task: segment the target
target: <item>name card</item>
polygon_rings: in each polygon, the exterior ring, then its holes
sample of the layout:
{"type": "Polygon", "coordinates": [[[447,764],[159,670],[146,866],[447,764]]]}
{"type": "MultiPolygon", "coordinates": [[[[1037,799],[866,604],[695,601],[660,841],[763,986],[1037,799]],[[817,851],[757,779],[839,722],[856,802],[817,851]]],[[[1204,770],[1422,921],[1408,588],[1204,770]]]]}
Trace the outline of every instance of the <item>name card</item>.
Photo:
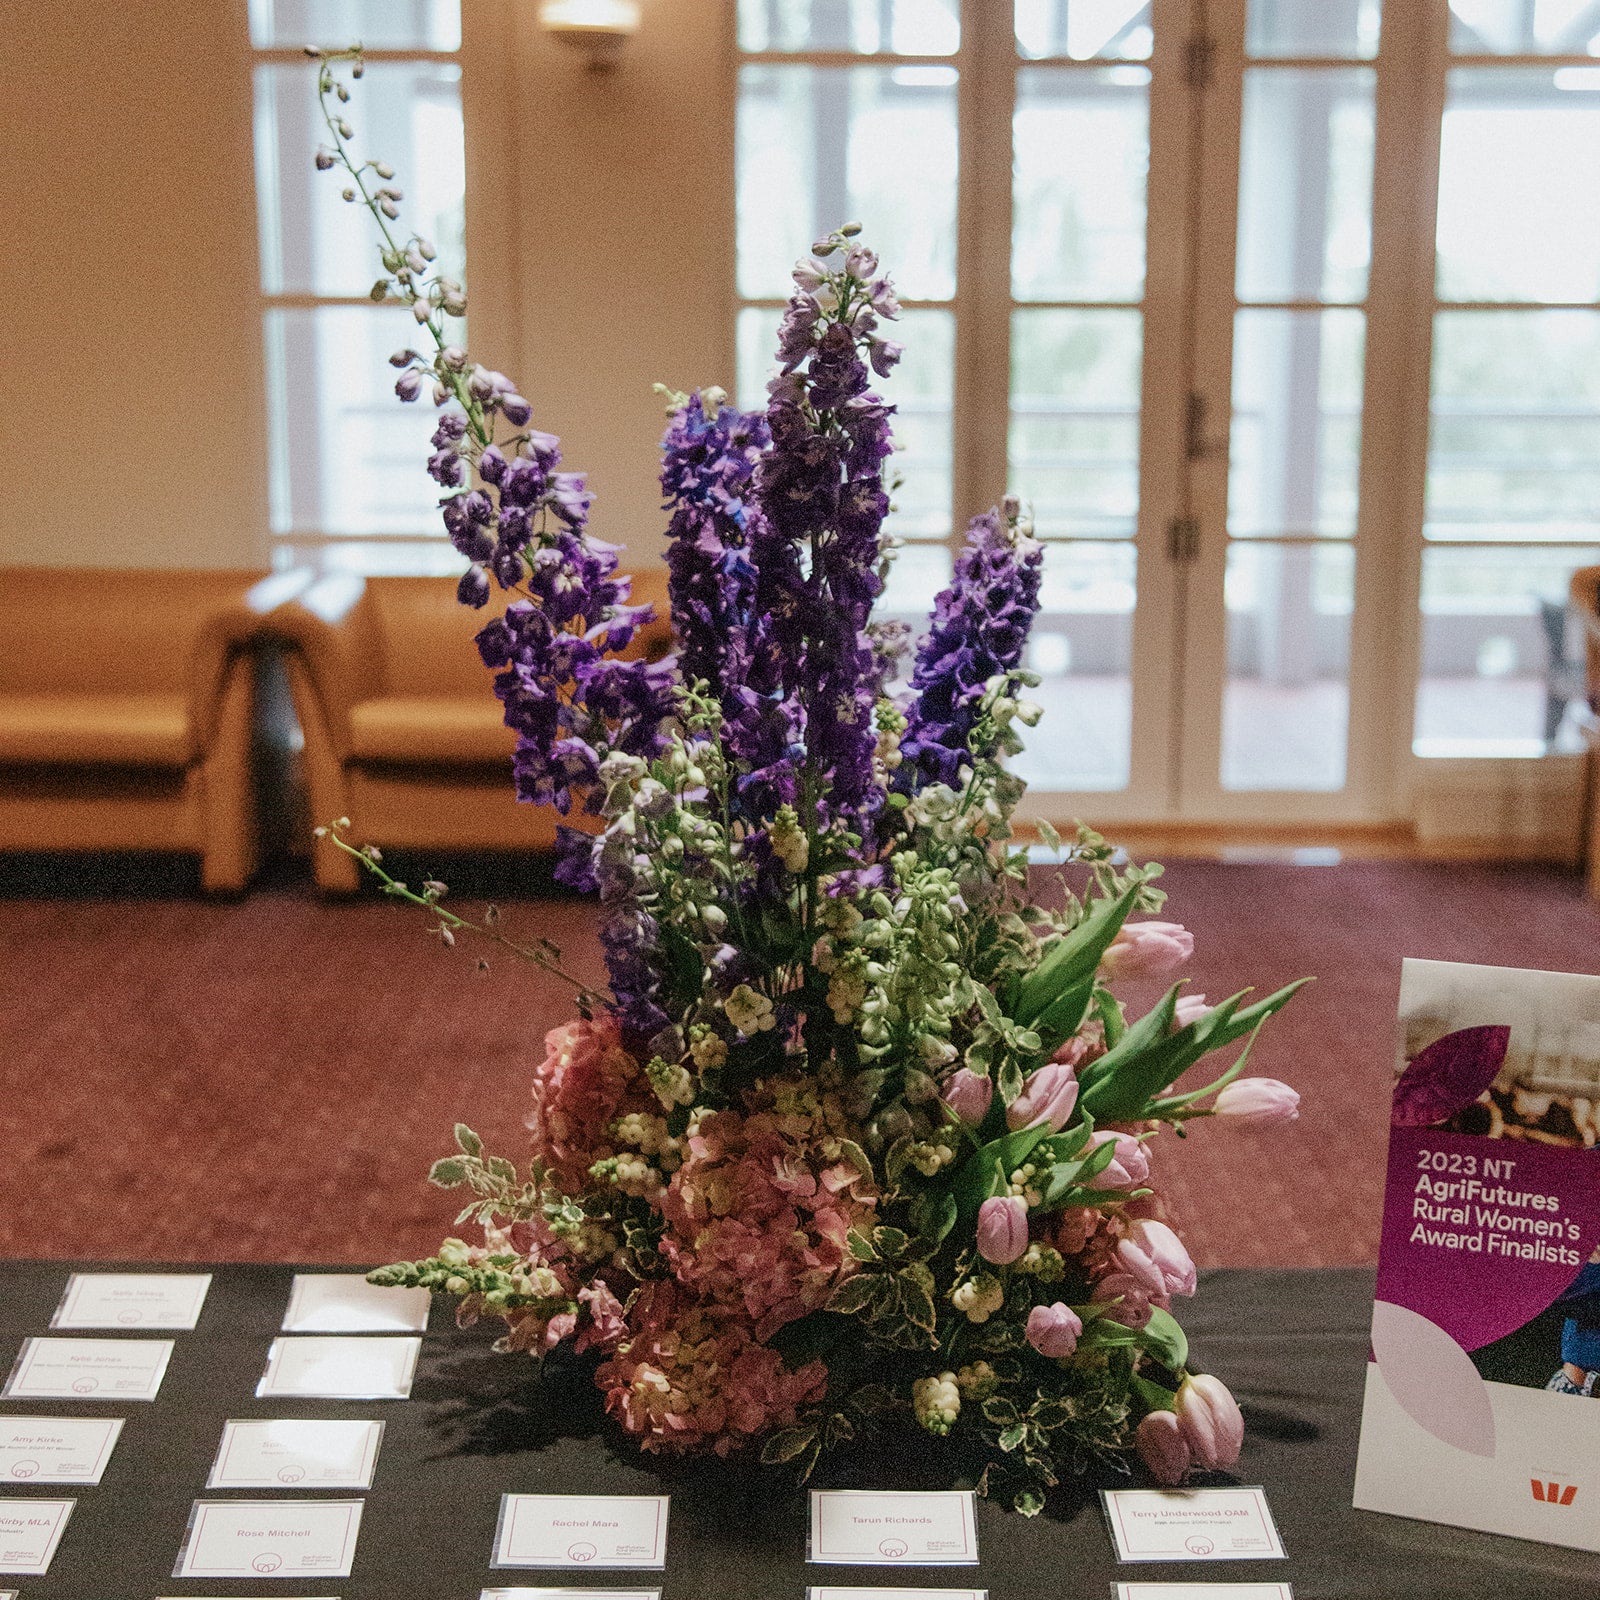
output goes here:
{"type": "Polygon", "coordinates": [[[271,1420],[228,1420],[206,1486],[210,1488],[275,1488],[279,1487],[369,1489],[384,1429],[382,1421],[310,1420],[275,1419],[271,1420]]]}
{"type": "Polygon", "coordinates": [[[974,1495],[972,1491],[943,1491],[920,1493],[885,1493],[873,1491],[811,1491],[809,1561],[849,1565],[977,1564],[978,1558],[974,1495]]]}
{"type": "Polygon", "coordinates": [[[427,1289],[382,1287],[368,1283],[362,1274],[329,1273],[325,1274],[296,1274],[282,1326],[284,1331],[305,1333],[424,1332],[427,1325],[431,1297],[427,1289]]]}
{"type": "Polygon", "coordinates": [[[1119,1560],[1176,1562],[1283,1558],[1286,1554],[1262,1489],[1249,1487],[1186,1490],[1102,1490],[1101,1499],[1119,1560]]]}
{"type": "Polygon", "coordinates": [[[1224,1582],[1162,1583],[1133,1582],[1116,1584],[1116,1600],[1292,1600],[1292,1587],[1286,1583],[1228,1583],[1224,1582]]]}
{"type": "Polygon", "coordinates": [[[171,1340],[91,1339],[42,1337],[26,1339],[0,1398],[109,1399],[123,1401],[154,1401],[174,1347],[171,1340]]]}
{"type": "Polygon", "coordinates": [[[94,1273],[72,1275],[49,1326],[58,1329],[136,1328],[191,1330],[195,1327],[212,1280],[210,1274],[130,1274],[94,1273]]]}
{"type": "Polygon", "coordinates": [[[345,1577],[351,1572],[363,1507],[360,1500],[329,1501],[195,1501],[173,1576],[179,1578],[300,1578],[310,1576],[345,1577]]]}
{"type": "Polygon", "coordinates": [[[509,1494],[502,1496],[493,1567],[527,1567],[664,1568],[669,1508],[668,1496],[580,1496],[509,1494]]]}
{"type": "Polygon", "coordinates": [[[0,1481],[98,1485],[123,1426],[122,1419],[68,1419],[48,1417],[0,1416],[0,1481]]]}
{"type": "Polygon", "coordinates": [[[987,1600],[987,1589],[906,1588],[822,1587],[814,1586],[807,1589],[807,1600],[987,1600]]]}
{"type": "Polygon", "coordinates": [[[304,1336],[276,1339],[270,1347],[266,1370],[255,1391],[258,1397],[365,1399],[408,1399],[421,1345],[420,1338],[371,1338],[327,1336],[304,1336]]]}
{"type": "Polygon", "coordinates": [[[482,1589],[479,1600],[660,1600],[660,1589],[642,1590],[600,1589],[588,1587],[579,1589],[557,1588],[506,1587],[482,1589]]]}
{"type": "Polygon", "coordinates": [[[37,1576],[46,1574],[76,1502],[72,1500],[0,1499],[0,1573],[37,1576]]]}

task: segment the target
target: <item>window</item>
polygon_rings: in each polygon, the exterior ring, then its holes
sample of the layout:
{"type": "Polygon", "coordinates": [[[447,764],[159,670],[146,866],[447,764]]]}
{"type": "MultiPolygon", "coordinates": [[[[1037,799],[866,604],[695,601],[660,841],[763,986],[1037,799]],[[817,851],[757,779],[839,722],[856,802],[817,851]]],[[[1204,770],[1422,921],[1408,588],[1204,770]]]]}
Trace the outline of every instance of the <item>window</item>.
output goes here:
{"type": "Polygon", "coordinates": [[[390,162],[404,176],[406,224],[436,242],[444,258],[464,261],[464,154],[460,85],[459,0],[250,0],[250,24],[254,58],[255,142],[264,340],[268,395],[271,524],[277,565],[305,561],[366,571],[457,571],[461,561],[440,536],[434,486],[418,468],[434,425],[432,408],[397,406],[386,356],[413,341],[414,323],[405,309],[373,305],[366,292],[380,271],[367,212],[341,200],[337,174],[315,172],[312,159],[324,138],[313,75],[302,49],[360,40],[369,48],[359,100],[350,108],[359,150],[390,162]]]}
{"type": "Polygon", "coordinates": [[[1451,0],[1439,163],[1431,407],[1421,585],[1422,663],[1413,745],[1419,755],[1538,755],[1551,748],[1578,748],[1576,645],[1563,612],[1572,570],[1600,559],[1600,158],[1600,7],[1585,0],[1451,0]]]}
{"type": "Polygon", "coordinates": [[[905,476],[886,527],[905,544],[880,611],[921,620],[950,575],[953,510],[953,404],[958,270],[958,118],[960,29],[958,0],[740,0],[737,173],[738,400],[746,409],[763,406],[779,317],[794,263],[811,241],[852,218],[870,218],[868,241],[891,266],[902,302],[906,357],[880,389],[897,407],[897,467],[905,476]]]}

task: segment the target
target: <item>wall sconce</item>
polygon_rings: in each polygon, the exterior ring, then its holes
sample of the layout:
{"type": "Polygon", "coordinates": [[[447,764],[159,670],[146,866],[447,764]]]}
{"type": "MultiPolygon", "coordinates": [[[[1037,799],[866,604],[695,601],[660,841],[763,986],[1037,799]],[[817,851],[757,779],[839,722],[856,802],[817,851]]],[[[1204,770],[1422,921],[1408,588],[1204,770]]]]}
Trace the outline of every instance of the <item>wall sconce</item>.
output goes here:
{"type": "Polygon", "coordinates": [[[625,42],[640,26],[640,6],[637,0],[541,0],[538,20],[545,31],[581,52],[590,70],[606,70],[614,66],[625,42]]]}

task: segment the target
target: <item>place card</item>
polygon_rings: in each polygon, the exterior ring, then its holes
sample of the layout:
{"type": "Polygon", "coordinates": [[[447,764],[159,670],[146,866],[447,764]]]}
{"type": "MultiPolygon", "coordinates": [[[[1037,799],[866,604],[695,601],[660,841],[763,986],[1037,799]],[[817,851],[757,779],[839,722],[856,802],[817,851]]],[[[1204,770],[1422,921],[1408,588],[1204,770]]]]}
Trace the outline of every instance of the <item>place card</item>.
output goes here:
{"type": "Polygon", "coordinates": [[[1190,1583],[1139,1582],[1119,1583],[1115,1586],[1116,1600],[1292,1600],[1292,1587],[1287,1583],[1235,1583],[1206,1581],[1190,1583]]]}
{"type": "Polygon", "coordinates": [[[1101,1491],[1102,1501],[1118,1559],[1124,1562],[1155,1561],[1207,1561],[1282,1558],[1286,1554],[1264,1494],[1260,1487],[1182,1490],[1129,1489],[1101,1491]]]}
{"type": "Polygon", "coordinates": [[[358,1399],[408,1399],[421,1345],[420,1338],[372,1338],[329,1336],[300,1336],[273,1340],[266,1369],[256,1389],[257,1398],[284,1397],[358,1399]]]}
{"type": "Polygon", "coordinates": [[[863,1565],[977,1564],[978,1558],[974,1497],[972,1490],[893,1493],[870,1491],[812,1491],[810,1495],[809,1560],[815,1563],[863,1565]]]}
{"type": "Polygon", "coordinates": [[[272,1419],[274,1420],[227,1420],[219,1448],[206,1483],[206,1488],[274,1488],[279,1487],[369,1489],[385,1425],[380,1421],[272,1419]]]}
{"type": "Polygon", "coordinates": [[[527,1567],[664,1568],[669,1508],[669,1496],[584,1496],[508,1494],[502,1496],[492,1567],[527,1567]]]}
{"type": "Polygon", "coordinates": [[[56,1329],[140,1328],[190,1330],[195,1327],[212,1280],[210,1274],[73,1273],[49,1325],[56,1329]]]}
{"type": "Polygon", "coordinates": [[[600,1589],[589,1587],[579,1589],[557,1588],[506,1587],[482,1589],[479,1600],[660,1600],[660,1589],[641,1590],[600,1589]]]}
{"type": "Polygon", "coordinates": [[[122,1401],[154,1401],[175,1345],[169,1340],[96,1339],[38,1337],[25,1340],[0,1398],[112,1399],[122,1401]]]}
{"type": "Polygon", "coordinates": [[[124,1424],[122,1419],[53,1418],[15,1415],[0,1417],[0,1481],[98,1485],[124,1424]]]}
{"type": "Polygon", "coordinates": [[[0,1499],[0,1573],[38,1576],[46,1574],[76,1502],[72,1500],[0,1499]]]}
{"type": "Polygon", "coordinates": [[[930,1600],[987,1600],[987,1589],[831,1587],[813,1587],[807,1589],[807,1600],[887,1600],[930,1600]]]}
{"type": "Polygon", "coordinates": [[[364,1505],[360,1500],[317,1501],[195,1501],[173,1576],[179,1578],[296,1578],[316,1575],[342,1577],[350,1575],[364,1505]]]}
{"type": "Polygon", "coordinates": [[[316,1333],[393,1332],[418,1334],[426,1330],[431,1296],[427,1289],[384,1287],[370,1284],[362,1274],[327,1273],[323,1274],[296,1274],[282,1327],[285,1332],[316,1333]]]}

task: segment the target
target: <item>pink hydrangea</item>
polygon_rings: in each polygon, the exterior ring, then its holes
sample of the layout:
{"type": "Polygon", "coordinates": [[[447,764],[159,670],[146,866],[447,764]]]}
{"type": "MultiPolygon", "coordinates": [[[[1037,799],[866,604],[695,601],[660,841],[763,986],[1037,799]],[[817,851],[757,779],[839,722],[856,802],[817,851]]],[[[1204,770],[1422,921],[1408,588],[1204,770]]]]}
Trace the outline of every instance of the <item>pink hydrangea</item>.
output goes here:
{"type": "Polygon", "coordinates": [[[707,1302],[741,1311],[762,1340],[790,1321],[822,1306],[855,1264],[846,1244],[850,1228],[869,1224],[876,1197],[862,1171],[843,1155],[823,1112],[772,1107],[747,1113],[721,1112],[705,1118],[687,1140],[685,1158],[658,1201],[666,1228],[659,1246],[677,1281],[707,1302]]]}
{"type": "Polygon", "coordinates": [[[590,1165],[615,1153],[609,1132],[611,1123],[627,1109],[647,1109],[655,1099],[642,1090],[630,1097],[629,1090],[643,1081],[637,1063],[622,1049],[616,1020],[607,1016],[592,1020],[576,1020],[550,1031],[546,1036],[546,1057],[534,1074],[534,1106],[527,1123],[534,1136],[534,1154],[567,1193],[577,1193],[585,1186],[590,1165]]]}
{"type": "Polygon", "coordinates": [[[627,1336],[595,1377],[605,1394],[607,1408],[648,1451],[685,1452],[707,1446],[725,1456],[767,1430],[792,1425],[800,1408],[820,1400],[826,1392],[826,1368],[815,1360],[791,1372],[777,1352],[757,1341],[746,1318],[697,1302],[676,1284],[656,1281],[641,1292],[629,1313],[627,1336]]]}

